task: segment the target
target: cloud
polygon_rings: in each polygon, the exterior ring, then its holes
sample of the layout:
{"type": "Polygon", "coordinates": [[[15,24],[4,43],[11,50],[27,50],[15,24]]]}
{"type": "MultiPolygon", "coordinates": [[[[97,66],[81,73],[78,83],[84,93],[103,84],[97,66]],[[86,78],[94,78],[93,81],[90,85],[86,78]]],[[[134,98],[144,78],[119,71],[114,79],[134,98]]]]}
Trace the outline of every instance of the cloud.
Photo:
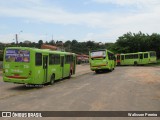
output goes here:
{"type": "Polygon", "coordinates": [[[62,24],[66,25],[67,24],[75,25],[73,24],[80,25],[85,24],[89,26],[96,26],[100,23],[105,19],[101,19],[107,14],[101,13],[84,13],[76,14],[67,12],[61,9],[55,7],[51,8],[37,7],[31,7],[30,9],[26,8],[14,8],[0,7],[1,11],[0,12],[0,16],[5,16],[23,18],[30,19],[34,21],[40,21],[46,23],[62,24]]]}
{"type": "MultiPolygon", "coordinates": [[[[60,7],[54,5],[50,6],[49,4],[49,6],[41,0],[27,0],[25,1],[20,1],[20,2],[17,6],[7,5],[0,5],[0,17],[11,17],[22,18],[27,19],[23,22],[26,23],[34,21],[36,21],[34,23],[38,22],[54,24],[67,25],[72,25],[78,28],[78,26],[82,26],[85,28],[83,29],[89,28],[98,29],[103,29],[105,30],[101,33],[91,32],[86,33],[86,35],[79,39],[84,39],[84,40],[88,39],[101,40],[110,40],[114,41],[120,36],[129,31],[133,32],[137,32],[140,31],[148,33],[159,32],[160,30],[160,23],[159,25],[160,18],[159,13],[160,15],[160,1],[158,0],[92,0],[92,2],[100,3],[113,4],[121,6],[119,9],[123,9],[124,6],[136,6],[133,8],[139,8],[134,10],[132,13],[131,11],[123,13],[117,10],[118,11],[112,12],[108,11],[98,12],[86,12],[80,13],[68,12],[67,10],[60,7]],[[21,3],[22,7],[19,5],[21,3]]],[[[41,38],[36,35],[31,34],[25,35],[26,39],[36,40],[41,38]]],[[[10,38],[8,33],[8,38],[5,38],[10,40],[14,38],[10,38]]],[[[16,2],[18,0],[12,0],[12,1],[16,2]]],[[[90,2],[86,2],[86,4],[90,4],[90,2]]],[[[1,36],[0,38],[4,38],[4,36],[1,36]]],[[[65,38],[65,36],[62,37],[65,38]]]]}
{"type": "Polygon", "coordinates": [[[0,31],[3,31],[8,29],[9,27],[6,25],[1,25],[0,27],[0,31]]]}
{"type": "MultiPolygon", "coordinates": [[[[145,13],[144,11],[137,11],[135,15],[135,13],[119,13],[121,12],[111,13],[106,11],[102,12],[92,12],[86,13],[88,12],[82,13],[72,13],[68,12],[65,10],[54,6],[50,7],[42,6],[32,6],[25,8],[17,7],[19,8],[11,7],[9,8],[5,6],[0,6],[1,11],[0,12],[0,16],[16,17],[21,18],[29,19],[28,21],[34,20],[35,21],[39,21],[47,23],[61,24],[68,25],[86,25],[90,27],[102,27],[108,28],[107,26],[113,25],[118,23],[120,24],[132,21],[134,20],[135,22],[138,21],[137,16],[138,16],[143,19],[144,17],[144,20],[147,16],[147,14],[151,17],[152,17],[151,14],[154,14],[152,15],[159,13],[159,8],[160,6],[156,4],[151,10],[145,13]],[[126,20],[126,18],[128,19],[130,20],[126,20]]],[[[143,3],[143,5],[146,4],[146,0],[137,0],[132,1],[128,0],[93,0],[96,2],[102,2],[120,4],[126,5],[138,4],[143,3]]],[[[151,0],[147,0],[148,1],[148,5],[152,5],[149,3],[160,3],[160,1],[158,0],[152,0],[154,2],[151,2],[151,0]]],[[[40,4],[41,2],[41,0],[36,0],[36,2],[34,3],[40,4]]],[[[31,3],[34,1],[28,0],[27,1],[27,2],[31,3]]]]}
{"type": "Polygon", "coordinates": [[[0,42],[4,43],[8,43],[15,42],[13,36],[14,38],[13,34],[4,34],[2,35],[1,33],[0,38],[0,42]]]}
{"type": "MultiPolygon", "coordinates": [[[[25,33],[21,32],[23,33],[18,34],[18,42],[25,42],[23,41],[28,40],[32,42],[36,42],[36,44],[39,40],[43,40],[43,42],[49,41],[48,42],[52,39],[52,38],[53,37],[48,34],[41,34],[29,33],[25,33]]],[[[16,41],[15,34],[10,33],[8,34],[1,34],[0,37],[0,42],[5,43],[10,43],[15,42],[16,44],[16,41]]],[[[56,40],[60,40],[64,42],[67,40],[65,36],[62,34],[60,35],[54,35],[54,38],[53,38],[56,42],[56,40]]]]}
{"type": "Polygon", "coordinates": [[[122,6],[129,6],[133,5],[144,6],[155,5],[160,3],[160,1],[158,0],[91,0],[94,2],[100,3],[104,3],[111,4],[109,3],[116,4],[122,6]]]}
{"type": "MultiPolygon", "coordinates": [[[[40,40],[40,38],[45,39],[45,35],[37,35],[29,33],[20,33],[22,34],[18,34],[18,42],[22,42],[26,40],[29,40],[33,42],[38,42],[36,41],[40,40]]],[[[10,43],[15,42],[16,44],[16,41],[15,34],[9,33],[10,34],[5,34],[1,35],[3,34],[0,35],[0,39],[2,43],[10,43]]]]}

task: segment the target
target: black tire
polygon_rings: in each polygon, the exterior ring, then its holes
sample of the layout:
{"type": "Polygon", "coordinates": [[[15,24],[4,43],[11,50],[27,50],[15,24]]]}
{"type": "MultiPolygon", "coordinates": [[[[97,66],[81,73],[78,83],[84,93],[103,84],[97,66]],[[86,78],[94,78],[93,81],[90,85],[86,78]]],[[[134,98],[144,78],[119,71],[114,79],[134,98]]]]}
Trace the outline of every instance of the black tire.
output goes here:
{"type": "Polygon", "coordinates": [[[99,72],[99,70],[95,70],[95,73],[98,74],[99,72]]]}
{"type": "Polygon", "coordinates": [[[134,66],[137,66],[137,61],[135,61],[134,64],[134,66]]]}
{"type": "Polygon", "coordinates": [[[111,64],[111,69],[108,71],[112,72],[114,70],[111,64]]]}
{"type": "Polygon", "coordinates": [[[54,73],[51,77],[50,81],[50,85],[53,85],[55,81],[55,76],[54,73]]]}
{"type": "Polygon", "coordinates": [[[111,68],[110,71],[111,73],[113,70],[113,68],[111,68]]]}

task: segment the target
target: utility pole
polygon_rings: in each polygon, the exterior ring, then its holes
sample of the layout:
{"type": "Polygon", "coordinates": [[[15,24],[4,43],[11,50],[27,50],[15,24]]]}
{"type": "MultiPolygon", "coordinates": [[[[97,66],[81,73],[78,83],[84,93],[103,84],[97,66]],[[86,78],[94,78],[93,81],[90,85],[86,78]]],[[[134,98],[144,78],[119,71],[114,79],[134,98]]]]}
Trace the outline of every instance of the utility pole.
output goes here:
{"type": "Polygon", "coordinates": [[[18,34],[15,34],[16,41],[16,45],[18,45],[18,34]]]}
{"type": "MultiPolygon", "coordinates": [[[[18,34],[15,34],[16,44],[18,47],[18,34]]],[[[18,33],[21,34],[19,33],[24,32],[22,30],[18,33]]]]}

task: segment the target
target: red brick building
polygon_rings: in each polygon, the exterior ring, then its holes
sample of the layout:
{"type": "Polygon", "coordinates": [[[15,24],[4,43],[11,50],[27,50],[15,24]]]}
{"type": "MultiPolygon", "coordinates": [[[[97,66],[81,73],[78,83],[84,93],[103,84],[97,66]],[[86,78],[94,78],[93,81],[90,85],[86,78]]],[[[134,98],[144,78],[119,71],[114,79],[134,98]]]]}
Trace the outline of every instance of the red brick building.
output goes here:
{"type": "Polygon", "coordinates": [[[84,63],[88,63],[89,61],[89,56],[84,54],[77,54],[77,63],[79,64],[84,63]]]}
{"type": "Polygon", "coordinates": [[[41,47],[41,49],[47,49],[54,50],[58,50],[58,47],[50,45],[44,44],[42,44],[41,47]]]}

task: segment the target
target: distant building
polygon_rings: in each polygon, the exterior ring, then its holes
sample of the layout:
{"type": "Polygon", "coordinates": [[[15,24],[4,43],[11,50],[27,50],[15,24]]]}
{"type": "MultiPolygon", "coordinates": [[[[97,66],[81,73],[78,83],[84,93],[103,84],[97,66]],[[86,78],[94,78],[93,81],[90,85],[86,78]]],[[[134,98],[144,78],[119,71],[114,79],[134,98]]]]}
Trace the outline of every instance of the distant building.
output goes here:
{"type": "Polygon", "coordinates": [[[104,45],[105,44],[101,42],[97,43],[100,45],[104,45]]]}
{"type": "Polygon", "coordinates": [[[55,46],[44,44],[42,44],[41,49],[48,49],[53,50],[57,50],[59,49],[55,46]]]}
{"type": "Polygon", "coordinates": [[[58,51],[64,51],[66,50],[62,47],[53,46],[53,45],[42,44],[41,47],[41,49],[48,49],[58,51]]]}
{"type": "Polygon", "coordinates": [[[97,42],[93,41],[93,43],[100,45],[104,45],[105,44],[101,42],[97,42]]]}
{"type": "Polygon", "coordinates": [[[77,54],[77,63],[79,64],[84,63],[88,63],[89,61],[89,56],[84,54],[77,54]]]}
{"type": "Polygon", "coordinates": [[[22,43],[29,44],[32,42],[28,40],[26,40],[22,43]]]}

